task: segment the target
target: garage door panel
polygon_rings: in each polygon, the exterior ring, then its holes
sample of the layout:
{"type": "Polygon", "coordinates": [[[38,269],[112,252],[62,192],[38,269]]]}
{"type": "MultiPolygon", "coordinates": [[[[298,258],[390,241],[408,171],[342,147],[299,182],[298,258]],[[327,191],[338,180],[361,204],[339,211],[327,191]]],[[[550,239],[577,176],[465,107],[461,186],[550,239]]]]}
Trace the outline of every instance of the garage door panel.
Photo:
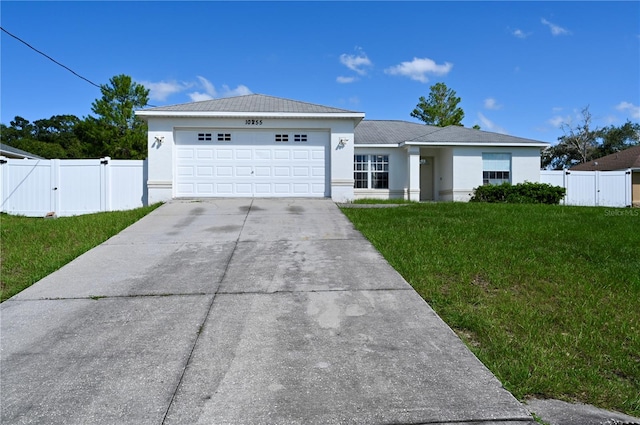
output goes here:
{"type": "Polygon", "coordinates": [[[252,151],[249,149],[237,149],[235,152],[235,158],[238,160],[251,160],[252,158],[252,151]]]}
{"type": "Polygon", "coordinates": [[[184,176],[186,177],[195,175],[194,168],[195,167],[189,166],[181,166],[177,168],[177,172],[178,176],[182,177],[184,176]]]}
{"type": "Polygon", "coordinates": [[[327,175],[329,138],[329,132],[318,132],[289,130],[281,132],[289,135],[288,142],[275,143],[273,131],[259,131],[205,130],[212,133],[212,141],[195,141],[198,131],[178,131],[176,135],[176,168],[175,197],[254,196],[311,196],[322,197],[328,195],[327,175]],[[230,141],[217,141],[217,132],[232,133],[230,141]],[[307,136],[307,141],[294,142],[294,134],[302,134],[307,136]]]}
{"type": "Polygon", "coordinates": [[[293,151],[293,159],[296,160],[308,160],[310,156],[310,152],[307,150],[303,150],[297,149],[293,151]]]}
{"type": "Polygon", "coordinates": [[[291,154],[292,153],[288,150],[287,150],[278,149],[274,150],[274,159],[279,160],[290,160],[291,154]]]}
{"type": "Polygon", "coordinates": [[[197,193],[202,195],[213,194],[214,192],[214,187],[213,183],[198,183],[196,187],[197,193]]]}
{"type": "Polygon", "coordinates": [[[211,148],[207,148],[205,149],[199,149],[196,151],[196,155],[198,159],[212,159],[213,157],[213,149],[211,148]]]}
{"type": "Polygon", "coordinates": [[[208,177],[213,176],[213,166],[201,166],[197,167],[197,176],[199,177],[206,176],[208,177]]]}
{"type": "Polygon", "coordinates": [[[291,173],[290,167],[278,166],[274,167],[273,166],[274,176],[279,177],[288,177],[292,174],[291,173]]]}
{"type": "Polygon", "coordinates": [[[229,160],[233,159],[233,150],[231,149],[223,149],[219,148],[215,150],[215,159],[220,160],[229,160]]]}
{"type": "Polygon", "coordinates": [[[239,166],[235,167],[235,175],[238,177],[250,177],[252,173],[252,167],[248,166],[239,166]]]}
{"type": "Polygon", "coordinates": [[[233,175],[233,167],[231,166],[217,166],[215,167],[216,171],[216,176],[219,177],[232,177],[233,175]]]}
{"type": "Polygon", "coordinates": [[[255,176],[258,177],[270,177],[271,175],[271,167],[265,166],[256,166],[255,169],[255,176]]]}

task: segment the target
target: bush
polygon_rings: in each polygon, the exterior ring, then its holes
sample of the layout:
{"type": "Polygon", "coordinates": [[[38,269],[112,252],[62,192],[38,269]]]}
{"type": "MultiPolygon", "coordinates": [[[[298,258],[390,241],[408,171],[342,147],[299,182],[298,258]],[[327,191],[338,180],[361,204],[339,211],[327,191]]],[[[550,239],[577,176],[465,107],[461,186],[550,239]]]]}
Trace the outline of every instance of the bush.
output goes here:
{"type": "Polygon", "coordinates": [[[508,203],[528,203],[551,204],[558,204],[566,194],[566,189],[558,186],[554,186],[544,183],[535,183],[529,182],[521,183],[514,185],[506,182],[500,185],[485,185],[475,188],[471,202],[508,203]]]}

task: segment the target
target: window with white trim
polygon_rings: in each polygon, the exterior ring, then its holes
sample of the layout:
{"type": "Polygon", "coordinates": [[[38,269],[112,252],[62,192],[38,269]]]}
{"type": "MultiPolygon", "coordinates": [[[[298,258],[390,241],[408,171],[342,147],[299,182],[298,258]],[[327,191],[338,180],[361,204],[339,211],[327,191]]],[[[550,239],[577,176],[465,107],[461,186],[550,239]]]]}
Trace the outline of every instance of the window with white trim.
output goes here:
{"type": "Polygon", "coordinates": [[[198,133],[198,140],[201,141],[211,141],[212,139],[212,134],[210,133],[198,133]]]}
{"type": "Polygon", "coordinates": [[[307,135],[305,134],[295,134],[294,137],[294,142],[307,142],[307,135]]]}
{"type": "Polygon", "coordinates": [[[226,142],[231,141],[231,134],[229,133],[218,133],[217,136],[217,140],[222,142],[226,142]]]}
{"type": "Polygon", "coordinates": [[[483,171],[483,185],[498,185],[506,182],[511,183],[511,153],[482,153],[483,171]]]}
{"type": "Polygon", "coordinates": [[[354,155],[354,188],[359,189],[389,189],[389,155],[354,155]]]}
{"type": "Polygon", "coordinates": [[[288,142],[288,134],[275,134],[275,142],[288,142]]]}

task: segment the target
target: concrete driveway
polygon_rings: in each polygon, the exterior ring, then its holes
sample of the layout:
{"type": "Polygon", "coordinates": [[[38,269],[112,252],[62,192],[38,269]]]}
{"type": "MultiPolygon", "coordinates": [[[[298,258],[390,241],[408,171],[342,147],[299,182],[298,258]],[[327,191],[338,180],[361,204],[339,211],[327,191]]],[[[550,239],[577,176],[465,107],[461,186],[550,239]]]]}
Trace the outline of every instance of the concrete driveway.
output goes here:
{"type": "Polygon", "coordinates": [[[530,415],[464,345],[419,296],[344,217],[334,203],[325,199],[221,199],[202,201],[175,201],[164,205],[130,227],[0,306],[1,319],[0,422],[10,424],[438,424],[532,424],[530,415]]]}

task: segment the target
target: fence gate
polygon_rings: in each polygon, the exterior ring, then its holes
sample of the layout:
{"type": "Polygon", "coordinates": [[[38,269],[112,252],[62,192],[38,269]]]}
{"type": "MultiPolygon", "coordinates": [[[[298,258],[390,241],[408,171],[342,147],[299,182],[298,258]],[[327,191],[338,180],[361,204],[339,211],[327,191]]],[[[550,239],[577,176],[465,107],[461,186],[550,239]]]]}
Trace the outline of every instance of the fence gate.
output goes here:
{"type": "Polygon", "coordinates": [[[541,175],[541,182],[563,187],[567,190],[563,204],[570,205],[593,206],[626,207],[632,205],[631,170],[609,171],[576,171],[566,170],[552,171],[542,170],[541,175]]]}
{"type": "Polygon", "coordinates": [[[61,216],[78,215],[103,211],[133,209],[147,204],[146,191],[146,161],[116,161],[109,158],[68,160],[11,159],[0,157],[0,210],[8,213],[29,216],[44,216],[51,213],[61,216]]]}

